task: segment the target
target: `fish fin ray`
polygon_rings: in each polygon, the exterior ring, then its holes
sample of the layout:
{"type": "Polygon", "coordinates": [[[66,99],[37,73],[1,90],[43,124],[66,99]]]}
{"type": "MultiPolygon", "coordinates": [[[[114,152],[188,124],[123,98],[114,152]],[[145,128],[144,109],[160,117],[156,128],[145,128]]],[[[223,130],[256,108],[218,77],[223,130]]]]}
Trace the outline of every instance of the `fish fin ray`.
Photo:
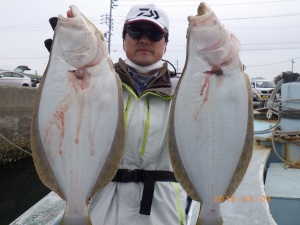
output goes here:
{"type": "Polygon", "coordinates": [[[120,162],[123,156],[125,145],[125,131],[124,110],[124,106],[122,92],[122,88],[121,81],[118,75],[115,72],[115,75],[118,87],[118,99],[119,111],[117,121],[117,125],[115,134],[109,154],[101,172],[99,175],[97,180],[91,192],[91,196],[92,196],[98,191],[105,187],[112,179],[116,173],[119,167],[120,162]]]}
{"type": "Polygon", "coordinates": [[[42,142],[40,133],[38,127],[38,117],[40,98],[41,93],[41,89],[40,88],[35,99],[35,103],[33,113],[31,125],[30,138],[31,145],[32,151],[32,155],[35,167],[37,172],[40,179],[44,185],[58,194],[61,198],[65,200],[65,197],[56,179],[53,171],[48,160],[44,150],[42,142]]]}
{"type": "Polygon", "coordinates": [[[175,101],[176,103],[175,98],[171,107],[169,121],[169,152],[170,158],[174,172],[174,174],[176,178],[183,188],[188,194],[192,199],[197,201],[202,202],[200,197],[198,195],[194,186],[189,178],[189,177],[185,169],[180,157],[176,141],[174,123],[174,119],[175,101]]]}
{"type": "Polygon", "coordinates": [[[244,72],[244,75],[246,82],[248,94],[248,116],[247,127],[247,131],[244,144],[242,153],[240,157],[239,163],[237,165],[235,170],[234,175],[231,180],[226,192],[224,196],[232,196],[241,182],[246,172],[250,162],[252,156],[253,150],[253,141],[254,133],[253,116],[252,95],[250,82],[248,77],[244,72]]]}

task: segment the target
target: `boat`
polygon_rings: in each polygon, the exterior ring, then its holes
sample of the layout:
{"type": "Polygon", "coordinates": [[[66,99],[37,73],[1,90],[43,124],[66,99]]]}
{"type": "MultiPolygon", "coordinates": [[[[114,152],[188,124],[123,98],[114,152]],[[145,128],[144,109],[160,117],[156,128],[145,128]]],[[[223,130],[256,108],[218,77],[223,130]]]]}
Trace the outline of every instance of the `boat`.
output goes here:
{"type": "MultiPolygon", "coordinates": [[[[265,108],[258,108],[254,109],[254,141],[253,154],[247,171],[243,180],[233,196],[216,196],[216,200],[222,200],[221,208],[223,219],[223,225],[229,225],[239,224],[248,225],[256,224],[285,225],[291,225],[300,224],[300,169],[300,153],[299,149],[300,137],[300,115],[297,119],[300,97],[300,83],[285,83],[279,81],[267,103],[265,108]],[[281,87],[281,99],[274,100],[276,93],[281,87]]],[[[65,207],[65,203],[55,192],[51,192],[34,205],[23,214],[10,224],[12,225],[27,224],[38,224],[53,225],[60,224],[65,207]]],[[[187,216],[187,225],[192,225],[196,224],[200,203],[192,201],[189,212],[187,216]]]]}

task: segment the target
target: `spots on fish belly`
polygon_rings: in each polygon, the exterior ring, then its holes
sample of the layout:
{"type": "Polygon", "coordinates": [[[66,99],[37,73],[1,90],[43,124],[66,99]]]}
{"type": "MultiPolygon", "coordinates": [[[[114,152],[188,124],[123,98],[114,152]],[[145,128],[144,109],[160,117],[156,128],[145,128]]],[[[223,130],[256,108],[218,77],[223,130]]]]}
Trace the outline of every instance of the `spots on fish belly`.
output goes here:
{"type": "MultiPolygon", "coordinates": [[[[86,130],[89,130],[89,134],[87,135],[89,144],[89,147],[88,147],[90,155],[94,155],[95,151],[94,146],[94,142],[93,133],[91,130],[91,124],[95,124],[91,121],[90,120],[91,116],[87,116],[87,117],[89,121],[85,122],[83,122],[84,118],[84,111],[90,113],[91,111],[90,107],[93,107],[89,104],[88,97],[93,91],[88,88],[91,85],[90,82],[92,74],[88,71],[88,68],[84,68],[82,69],[75,70],[73,71],[69,71],[68,75],[68,79],[69,83],[73,89],[74,92],[73,97],[76,103],[78,111],[78,115],[77,113],[78,118],[76,122],[75,138],[74,143],[77,145],[81,144],[82,141],[81,136],[82,128],[83,124],[88,124],[89,128],[86,130]]],[[[102,93],[102,91],[99,92],[102,93]]]]}
{"type": "MultiPolygon", "coordinates": [[[[213,75],[215,75],[222,80],[221,78],[223,78],[223,71],[221,67],[222,66],[213,65],[210,71],[206,71],[204,72],[205,76],[204,84],[202,86],[200,92],[200,96],[203,96],[203,99],[201,104],[199,108],[198,106],[193,116],[195,120],[199,120],[199,116],[200,110],[208,100],[210,88],[210,77],[213,75]]],[[[220,84],[217,86],[221,86],[222,81],[221,83],[221,81],[216,84],[220,84]]],[[[220,79],[216,80],[219,81],[219,80],[220,79]]]]}
{"type": "Polygon", "coordinates": [[[77,90],[78,87],[82,90],[86,89],[90,87],[90,85],[92,74],[89,72],[88,72],[87,68],[83,68],[81,69],[69,71],[69,81],[77,92],[77,90]]]}
{"type": "MultiPolygon", "coordinates": [[[[92,134],[87,135],[90,137],[88,137],[89,141],[89,151],[90,155],[94,155],[95,151],[94,146],[94,139],[92,134]]],[[[77,125],[77,129],[75,141],[75,144],[79,144],[79,140],[78,135],[79,137],[80,127],[78,123],[77,125]]]]}
{"type": "Polygon", "coordinates": [[[54,153],[57,150],[60,156],[64,155],[63,154],[62,148],[62,144],[65,134],[65,114],[71,102],[72,97],[68,94],[61,103],[56,109],[52,118],[49,122],[46,129],[45,134],[45,143],[48,143],[49,146],[53,146],[53,140],[52,135],[57,136],[58,133],[59,135],[59,140],[57,144],[58,149],[54,149],[53,148],[54,153]]]}
{"type": "Polygon", "coordinates": [[[61,138],[60,140],[61,140],[59,144],[59,155],[61,155],[61,157],[63,153],[62,150],[61,145],[62,147],[62,141],[64,137],[65,132],[64,113],[63,111],[56,111],[55,115],[54,116],[56,119],[56,124],[59,129],[61,138]]]}
{"type": "Polygon", "coordinates": [[[205,95],[203,100],[202,105],[208,100],[209,88],[209,80],[211,75],[214,75],[219,76],[223,75],[223,71],[221,67],[219,66],[214,65],[214,67],[213,65],[210,71],[206,71],[204,72],[206,76],[205,77],[205,81],[201,89],[200,93],[201,97],[204,93],[204,90],[206,90],[205,95]]]}
{"type": "Polygon", "coordinates": [[[204,98],[202,103],[203,105],[205,101],[206,102],[208,98],[209,88],[209,79],[211,74],[207,72],[203,72],[205,73],[205,81],[201,88],[200,95],[202,96],[204,93],[205,87],[206,89],[206,90],[204,98]]]}
{"type": "Polygon", "coordinates": [[[205,73],[205,78],[204,83],[201,88],[200,92],[200,96],[203,96],[204,94],[204,97],[201,104],[196,107],[194,112],[193,114],[193,118],[197,121],[199,120],[200,112],[201,109],[205,103],[208,99],[209,89],[209,82],[210,74],[205,73]]]}

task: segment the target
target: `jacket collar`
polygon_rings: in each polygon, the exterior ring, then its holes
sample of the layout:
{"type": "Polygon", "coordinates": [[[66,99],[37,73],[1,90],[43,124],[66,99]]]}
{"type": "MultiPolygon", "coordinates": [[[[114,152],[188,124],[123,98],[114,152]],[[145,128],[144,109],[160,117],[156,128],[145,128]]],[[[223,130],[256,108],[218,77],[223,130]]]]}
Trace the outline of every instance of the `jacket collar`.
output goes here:
{"type": "MultiPolygon", "coordinates": [[[[162,65],[164,66],[159,70],[159,74],[149,83],[145,90],[141,95],[142,95],[148,92],[153,92],[158,93],[164,96],[172,96],[171,91],[171,84],[169,72],[167,67],[167,63],[166,62],[162,65]]],[[[115,65],[115,69],[116,71],[119,75],[122,82],[130,86],[137,95],[137,91],[133,80],[129,73],[127,71],[127,66],[123,60],[119,58],[119,62],[115,65]]]]}

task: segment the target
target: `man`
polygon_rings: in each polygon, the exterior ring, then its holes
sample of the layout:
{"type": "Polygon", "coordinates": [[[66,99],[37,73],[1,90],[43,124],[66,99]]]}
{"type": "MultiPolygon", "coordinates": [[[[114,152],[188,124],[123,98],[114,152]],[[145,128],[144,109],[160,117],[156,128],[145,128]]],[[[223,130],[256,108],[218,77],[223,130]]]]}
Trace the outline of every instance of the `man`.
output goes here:
{"type": "Polygon", "coordinates": [[[93,224],[125,224],[143,225],[184,224],[185,219],[184,210],[186,200],[186,195],[179,183],[175,182],[169,157],[168,146],[168,122],[171,100],[177,78],[171,78],[167,65],[161,60],[166,50],[169,32],[169,19],[165,12],[154,5],[136,5],[131,8],[125,20],[123,31],[123,47],[127,58],[115,64],[115,69],[122,81],[124,98],[126,131],[126,140],[124,156],[117,174],[111,183],[93,197],[89,206],[90,214],[93,224]],[[132,181],[136,177],[143,177],[132,181]]]}
{"type": "Polygon", "coordinates": [[[89,204],[89,211],[93,225],[177,225],[185,224],[185,218],[184,209],[187,197],[181,186],[175,179],[169,157],[168,144],[168,122],[172,96],[178,79],[171,77],[166,63],[161,60],[166,50],[169,32],[169,19],[165,12],[154,5],[136,5],[131,8],[125,20],[123,31],[123,47],[127,58],[115,64],[115,70],[119,75],[123,85],[123,89],[125,112],[126,136],[125,151],[117,173],[113,180],[105,188],[94,195],[89,204]]]}

